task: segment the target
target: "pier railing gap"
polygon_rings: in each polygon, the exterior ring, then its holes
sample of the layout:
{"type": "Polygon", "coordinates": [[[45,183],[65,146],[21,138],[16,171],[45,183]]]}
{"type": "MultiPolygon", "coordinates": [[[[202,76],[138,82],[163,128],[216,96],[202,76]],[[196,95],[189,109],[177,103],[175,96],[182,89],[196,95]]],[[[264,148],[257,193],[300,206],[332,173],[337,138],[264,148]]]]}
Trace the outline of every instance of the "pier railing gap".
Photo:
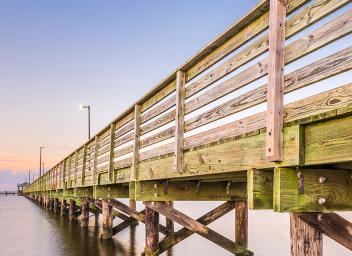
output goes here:
{"type": "Polygon", "coordinates": [[[103,217],[102,239],[109,239],[126,229],[140,222],[146,226],[145,255],[156,255],[166,251],[195,233],[237,255],[251,255],[248,245],[248,210],[272,209],[277,212],[290,212],[291,255],[322,255],[322,239],[325,234],[347,248],[352,249],[351,224],[333,211],[352,211],[352,82],[338,78],[352,70],[352,46],[348,38],[352,31],[352,9],[350,0],[261,0],[255,7],[173,72],[97,134],[73,152],[24,190],[24,194],[47,208],[73,220],[80,216],[82,228],[89,225],[89,212],[94,213],[96,222],[100,213],[103,217]],[[174,207],[174,201],[226,201],[197,219],[186,215],[174,207]],[[207,226],[232,210],[235,210],[234,239],[229,239],[207,226]],[[318,94],[306,95],[308,86],[322,87],[324,80],[337,85],[332,90],[320,90],[318,94]],[[284,105],[284,95],[301,90],[305,97],[284,105]],[[343,40],[348,42],[332,50],[327,46],[343,40]],[[321,49],[330,49],[328,54],[310,58],[321,49]],[[136,210],[136,201],[144,202],[145,210],[136,210]],[[298,69],[286,69],[289,64],[301,62],[298,69]],[[113,217],[120,218],[122,222],[113,227],[113,217]],[[166,226],[159,224],[160,217],[166,217],[166,226]],[[129,204],[121,203],[120,198],[129,198],[129,204]],[[174,222],[184,227],[174,231],[174,222]],[[166,236],[160,241],[159,232],[166,236]]]}

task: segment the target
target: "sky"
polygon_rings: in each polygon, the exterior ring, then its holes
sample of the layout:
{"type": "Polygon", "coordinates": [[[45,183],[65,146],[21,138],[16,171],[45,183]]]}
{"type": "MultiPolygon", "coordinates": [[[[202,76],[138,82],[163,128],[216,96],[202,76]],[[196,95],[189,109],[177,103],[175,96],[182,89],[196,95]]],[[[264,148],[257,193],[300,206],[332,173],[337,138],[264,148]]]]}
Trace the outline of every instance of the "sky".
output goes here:
{"type": "MultiPolygon", "coordinates": [[[[16,0],[7,1],[0,0],[0,174],[0,190],[15,189],[15,184],[28,179],[28,169],[38,177],[39,161],[39,147],[44,146],[43,158],[46,170],[48,170],[87,140],[87,112],[78,111],[78,104],[90,105],[92,109],[92,135],[94,135],[166,76],[256,5],[257,0],[205,0],[179,1],[152,0],[148,1],[136,0],[127,1],[67,0],[34,0],[30,1],[16,0]]],[[[285,96],[285,104],[352,82],[352,71],[326,80],[285,96]]],[[[350,35],[285,67],[286,74],[351,45],[352,36],[350,35]]],[[[288,44],[344,13],[352,9],[352,3],[288,40],[288,44]]],[[[248,90],[267,82],[265,77],[243,89],[248,90]]],[[[254,109],[249,109],[239,113],[242,117],[254,114],[254,109]]],[[[266,106],[261,104],[255,111],[264,111],[266,106]]],[[[236,94],[230,94],[222,99],[227,100],[236,94]]],[[[241,67],[244,69],[253,63],[241,67]]],[[[214,127],[220,123],[213,122],[214,127]]]]}
{"type": "Polygon", "coordinates": [[[236,1],[230,0],[217,0],[171,1],[155,0],[149,1],[135,0],[131,1],[63,0],[8,1],[0,0],[0,31],[1,35],[0,58],[0,190],[14,188],[13,184],[25,181],[29,169],[37,176],[39,167],[39,146],[46,146],[42,156],[47,170],[87,140],[87,113],[78,111],[78,104],[82,103],[92,105],[92,134],[96,133],[173,70],[243,15],[256,4],[257,0],[236,1]]]}

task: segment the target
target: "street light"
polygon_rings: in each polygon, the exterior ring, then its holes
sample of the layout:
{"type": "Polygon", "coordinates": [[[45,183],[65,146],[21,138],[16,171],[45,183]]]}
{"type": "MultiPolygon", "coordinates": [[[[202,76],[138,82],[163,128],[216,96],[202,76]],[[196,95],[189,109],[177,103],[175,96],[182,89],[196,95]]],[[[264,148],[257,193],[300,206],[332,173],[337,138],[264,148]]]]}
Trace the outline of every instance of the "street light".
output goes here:
{"type": "Polygon", "coordinates": [[[40,165],[39,168],[40,166],[39,171],[39,177],[41,177],[42,173],[41,169],[42,171],[42,150],[46,147],[40,146],[40,165]]]}
{"type": "Polygon", "coordinates": [[[91,106],[87,105],[80,104],[79,106],[79,110],[82,111],[85,109],[89,110],[88,111],[88,139],[90,139],[90,107],[91,106]]]}

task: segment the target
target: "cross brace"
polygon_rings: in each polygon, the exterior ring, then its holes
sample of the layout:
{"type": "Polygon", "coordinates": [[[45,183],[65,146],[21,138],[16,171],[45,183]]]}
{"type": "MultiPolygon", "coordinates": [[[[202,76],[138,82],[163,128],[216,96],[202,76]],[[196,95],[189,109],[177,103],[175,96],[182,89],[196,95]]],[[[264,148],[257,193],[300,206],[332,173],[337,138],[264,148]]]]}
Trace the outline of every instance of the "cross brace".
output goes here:
{"type": "Polygon", "coordinates": [[[175,240],[179,242],[194,233],[196,233],[200,235],[223,248],[236,255],[244,256],[247,255],[253,255],[253,253],[242,246],[237,244],[206,226],[208,224],[220,217],[235,207],[235,205],[231,206],[231,202],[226,203],[201,217],[197,221],[170,206],[162,202],[143,202],[147,207],[163,215],[169,219],[181,225],[190,232],[187,232],[183,229],[171,235],[161,242],[162,250],[164,251],[166,247],[167,239],[175,240]],[[218,208],[221,207],[220,210],[218,208]]]}

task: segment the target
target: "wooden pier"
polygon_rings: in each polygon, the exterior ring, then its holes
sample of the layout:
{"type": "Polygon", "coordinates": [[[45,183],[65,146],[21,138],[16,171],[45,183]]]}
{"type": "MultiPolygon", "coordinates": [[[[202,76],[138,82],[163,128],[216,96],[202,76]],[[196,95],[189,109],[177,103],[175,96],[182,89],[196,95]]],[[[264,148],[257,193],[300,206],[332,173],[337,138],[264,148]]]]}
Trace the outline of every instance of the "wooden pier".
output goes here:
{"type": "Polygon", "coordinates": [[[340,49],[334,48],[333,52],[317,60],[306,57],[350,36],[352,29],[352,5],[350,0],[261,0],[253,9],[185,63],[179,67],[95,136],[73,152],[24,190],[26,196],[71,219],[75,219],[80,215],[82,228],[88,226],[89,212],[103,215],[101,239],[109,239],[139,222],[144,223],[146,228],[145,255],[159,255],[195,233],[236,255],[250,255],[254,253],[248,247],[248,210],[271,209],[276,212],[290,212],[291,256],[323,256],[322,239],[326,235],[352,251],[352,224],[333,212],[352,210],[352,51],[351,40],[340,49]],[[196,220],[173,207],[173,202],[182,200],[203,201],[225,201],[196,220]],[[337,83],[334,89],[321,91],[313,95],[285,105],[284,96],[325,80],[337,83]],[[227,238],[207,226],[232,210],[235,210],[234,240],[227,238]],[[136,211],[136,201],[142,201],[146,207],[143,211],[136,211]],[[339,75],[349,73],[349,81],[338,79],[339,75]],[[113,227],[113,216],[124,221],[113,227]],[[287,65],[301,63],[293,72],[287,65]],[[160,217],[167,218],[166,226],[159,224],[160,217]],[[173,223],[179,223],[183,228],[175,231],[173,223]],[[129,205],[120,202],[120,198],[129,198],[129,205]],[[266,105],[266,112],[255,111],[266,105]],[[161,241],[159,232],[166,236],[161,241]],[[253,86],[264,81],[261,86],[253,86]]]}

